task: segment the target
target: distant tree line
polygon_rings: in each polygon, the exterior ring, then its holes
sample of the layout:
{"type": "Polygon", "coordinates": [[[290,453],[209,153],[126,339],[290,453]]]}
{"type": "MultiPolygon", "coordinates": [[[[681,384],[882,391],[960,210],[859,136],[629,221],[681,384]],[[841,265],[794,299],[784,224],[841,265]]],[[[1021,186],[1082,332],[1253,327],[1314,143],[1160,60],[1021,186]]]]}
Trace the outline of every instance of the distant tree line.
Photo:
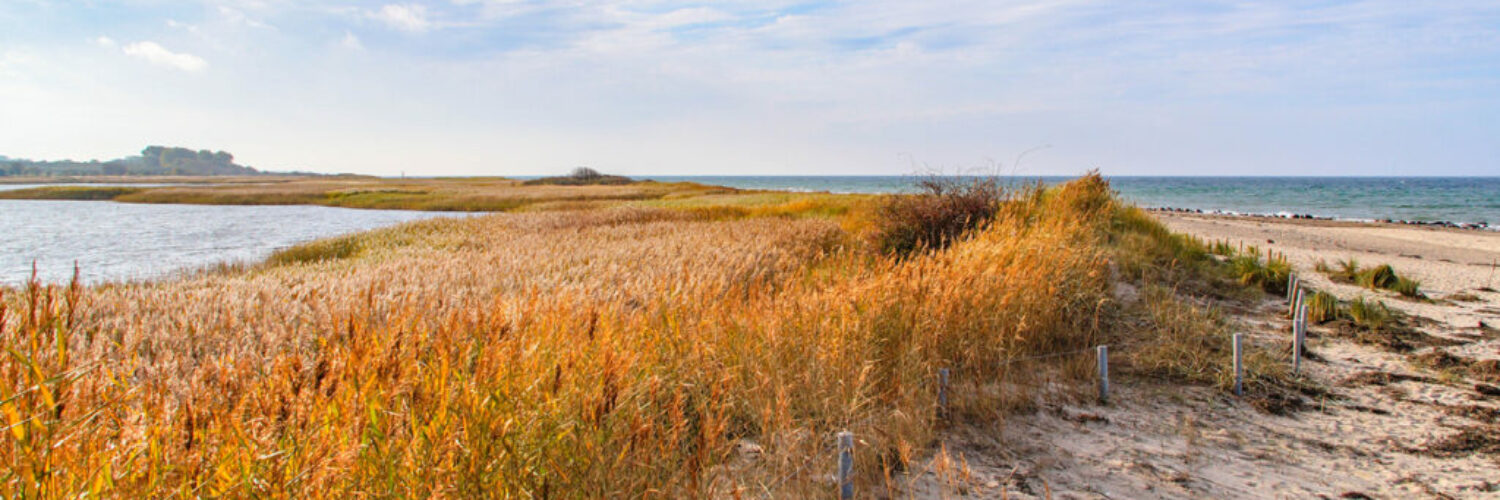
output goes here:
{"type": "Polygon", "coordinates": [[[118,176],[137,175],[222,176],[257,175],[261,173],[253,168],[236,164],[232,154],[223,151],[195,150],[177,147],[147,146],[140,155],[102,162],[95,160],[85,162],[68,160],[56,161],[34,161],[0,156],[0,177],[11,176],[73,176],[106,175],[118,176]]]}

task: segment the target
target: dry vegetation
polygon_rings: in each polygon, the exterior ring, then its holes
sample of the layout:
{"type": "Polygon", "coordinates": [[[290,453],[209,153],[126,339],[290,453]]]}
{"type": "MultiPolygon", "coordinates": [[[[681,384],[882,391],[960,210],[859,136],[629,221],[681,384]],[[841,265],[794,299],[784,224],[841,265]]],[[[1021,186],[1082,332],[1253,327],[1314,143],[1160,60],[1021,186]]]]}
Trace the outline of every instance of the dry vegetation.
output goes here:
{"type": "MultiPolygon", "coordinates": [[[[425,221],[289,249],[257,267],[218,271],[155,284],[0,289],[0,414],[0,497],[123,496],[498,496],[587,497],[801,495],[830,488],[822,479],[833,430],[852,429],[859,437],[860,484],[898,488],[900,473],[928,449],[943,422],[937,418],[934,373],[946,366],[975,386],[957,394],[955,418],[989,418],[1031,404],[1042,381],[1087,389],[1088,367],[1051,360],[1014,364],[1020,358],[1123,340],[1167,343],[1127,359],[1143,373],[1223,385],[1228,360],[1223,326],[1211,311],[1156,288],[1137,310],[1115,301],[1112,275],[1128,280],[1222,272],[1200,242],[1177,239],[1134,209],[1118,206],[1098,175],[1053,188],[997,196],[991,220],[958,237],[944,234],[945,247],[896,256],[871,250],[884,227],[865,198],[713,194],[676,197],[652,185],[529,188],[502,195],[476,192],[474,200],[513,199],[557,188],[578,199],[633,199],[633,206],[425,221]]],[[[365,193],[345,187],[343,199],[397,199],[403,193],[365,193]]],[[[169,188],[131,195],[189,197],[194,188],[169,188]]],[[[308,188],[309,195],[327,200],[328,187],[308,188]]]]}
{"type": "MultiPolygon", "coordinates": [[[[108,200],[133,203],[172,203],[218,205],[284,205],[297,204],[376,209],[399,209],[441,211],[512,211],[526,209],[584,209],[635,201],[686,198],[705,195],[737,193],[734,189],[688,183],[640,182],[622,185],[528,186],[521,181],[499,178],[425,179],[384,179],[364,177],[336,176],[332,177],[270,178],[258,182],[253,178],[236,178],[215,183],[181,184],[136,187],[76,185],[43,187],[0,192],[0,199],[65,199],[108,200]]],[[[151,177],[132,181],[151,182],[151,177]]]]}

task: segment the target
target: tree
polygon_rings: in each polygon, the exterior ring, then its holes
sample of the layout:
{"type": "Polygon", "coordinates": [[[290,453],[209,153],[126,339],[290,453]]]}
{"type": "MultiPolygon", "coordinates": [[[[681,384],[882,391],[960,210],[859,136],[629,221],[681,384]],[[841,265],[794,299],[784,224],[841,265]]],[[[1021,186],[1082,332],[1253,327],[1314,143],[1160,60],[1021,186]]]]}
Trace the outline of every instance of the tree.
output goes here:
{"type": "Polygon", "coordinates": [[[588,167],[577,167],[570,173],[570,177],[578,180],[585,181],[595,180],[600,178],[603,176],[600,172],[588,167]]]}
{"type": "Polygon", "coordinates": [[[101,170],[104,175],[120,176],[128,174],[128,169],[123,163],[116,161],[112,161],[104,164],[101,170]]]}

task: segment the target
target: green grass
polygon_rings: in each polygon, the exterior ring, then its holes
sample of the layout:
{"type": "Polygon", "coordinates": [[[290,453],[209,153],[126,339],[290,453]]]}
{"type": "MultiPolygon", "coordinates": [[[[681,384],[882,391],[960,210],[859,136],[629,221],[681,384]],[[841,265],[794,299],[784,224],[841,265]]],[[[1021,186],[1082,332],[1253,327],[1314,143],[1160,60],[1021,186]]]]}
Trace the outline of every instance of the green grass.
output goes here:
{"type": "Polygon", "coordinates": [[[269,265],[288,265],[302,263],[310,263],[349,258],[358,255],[364,248],[362,235],[348,235],[334,238],[318,240],[293,246],[275,251],[266,261],[269,265]]]}
{"type": "Polygon", "coordinates": [[[1393,313],[1384,303],[1376,301],[1368,301],[1362,296],[1349,302],[1346,310],[1347,315],[1354,324],[1360,327],[1376,331],[1384,329],[1394,320],[1393,313]]]}
{"type": "Polygon", "coordinates": [[[1291,273],[1291,265],[1284,255],[1269,253],[1264,256],[1258,247],[1250,246],[1243,251],[1230,257],[1229,261],[1235,276],[1242,285],[1258,287],[1268,292],[1276,294],[1284,294],[1289,286],[1289,280],[1291,273]]]}
{"type": "Polygon", "coordinates": [[[1339,318],[1342,314],[1340,310],[1340,302],[1334,295],[1321,291],[1316,291],[1307,298],[1307,319],[1315,323],[1325,323],[1339,318]]]}
{"type": "Polygon", "coordinates": [[[1355,284],[1366,288],[1375,289],[1389,289],[1397,283],[1398,277],[1393,268],[1388,263],[1373,267],[1361,270],[1357,275],[1355,279],[1355,284]]]}
{"type": "Polygon", "coordinates": [[[1320,260],[1315,265],[1316,270],[1323,273],[1335,282],[1355,285],[1369,289],[1381,289],[1394,291],[1404,297],[1419,299],[1426,299],[1426,295],[1420,289],[1421,285],[1420,281],[1399,275],[1391,265],[1387,264],[1364,268],[1353,258],[1349,258],[1332,265],[1320,260]]]}
{"type": "Polygon", "coordinates": [[[1405,277],[1398,277],[1395,283],[1389,289],[1396,292],[1405,297],[1414,298],[1427,298],[1420,290],[1420,282],[1416,280],[1405,277]]]}

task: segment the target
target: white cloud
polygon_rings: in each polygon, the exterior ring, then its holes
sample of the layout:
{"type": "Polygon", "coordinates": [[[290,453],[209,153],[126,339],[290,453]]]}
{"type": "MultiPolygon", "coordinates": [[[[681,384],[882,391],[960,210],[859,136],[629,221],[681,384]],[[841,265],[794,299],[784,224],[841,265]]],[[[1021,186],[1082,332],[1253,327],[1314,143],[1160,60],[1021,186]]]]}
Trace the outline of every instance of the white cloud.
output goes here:
{"type": "Polygon", "coordinates": [[[106,36],[100,36],[95,39],[95,43],[103,47],[112,48],[116,46],[116,42],[112,39],[106,36]]]}
{"type": "Polygon", "coordinates": [[[653,17],[647,24],[657,28],[669,28],[717,22],[728,20],[733,18],[724,12],[705,7],[696,7],[694,8],[685,8],[671,11],[665,14],[653,17]]]}
{"type": "Polygon", "coordinates": [[[343,47],[352,50],[363,50],[364,46],[359,38],[351,32],[346,31],[343,38],[341,39],[340,44],[343,47]]]}
{"type": "Polygon", "coordinates": [[[256,19],[250,17],[242,11],[226,6],[219,6],[218,10],[221,16],[228,22],[233,25],[240,25],[253,28],[270,29],[274,28],[256,19]]]}
{"type": "Polygon", "coordinates": [[[369,13],[370,17],[380,21],[395,29],[410,32],[422,32],[432,28],[432,23],[427,19],[425,6],[415,4],[389,4],[384,6],[378,11],[369,13]]]}
{"type": "Polygon", "coordinates": [[[157,65],[190,72],[196,72],[201,71],[207,67],[207,62],[200,57],[186,53],[176,53],[169,50],[154,41],[143,41],[125,45],[122,49],[125,54],[142,59],[157,65]]]}

